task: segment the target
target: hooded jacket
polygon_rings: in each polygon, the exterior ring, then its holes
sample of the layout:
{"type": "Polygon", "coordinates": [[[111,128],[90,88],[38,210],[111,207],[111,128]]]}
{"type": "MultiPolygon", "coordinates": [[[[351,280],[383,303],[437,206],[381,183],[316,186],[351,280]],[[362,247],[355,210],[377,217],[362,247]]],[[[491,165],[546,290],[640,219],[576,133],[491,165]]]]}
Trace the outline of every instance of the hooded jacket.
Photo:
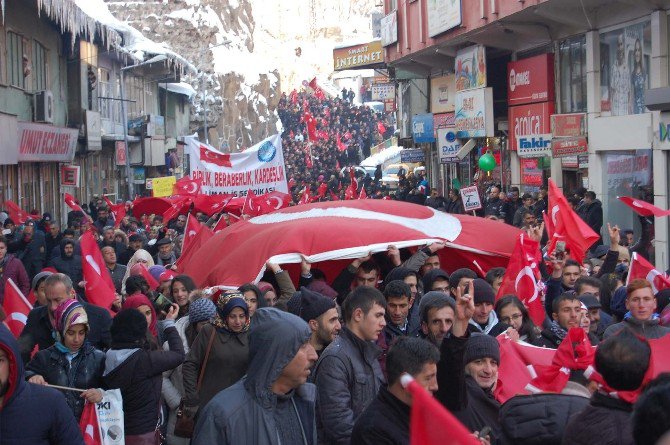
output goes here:
{"type": "Polygon", "coordinates": [[[595,392],[592,397],[590,403],[580,412],[571,417],[565,431],[561,445],[588,445],[592,444],[607,445],[634,445],[631,416],[633,405],[625,401],[611,397],[600,392],[595,392]]]}
{"type": "MultiPolygon", "coordinates": [[[[271,391],[272,384],[277,380],[285,366],[293,359],[302,345],[306,343],[311,335],[308,325],[297,316],[272,308],[263,308],[256,311],[249,336],[249,364],[247,375],[233,385],[220,392],[200,411],[192,440],[191,445],[229,444],[280,445],[279,427],[275,421],[278,396],[271,391]]],[[[303,441],[294,445],[316,445],[315,409],[316,389],[313,384],[305,383],[293,391],[289,399],[288,408],[298,419],[297,425],[291,425],[300,429],[303,441]]]]}
{"type": "Polygon", "coordinates": [[[64,253],[64,247],[70,243],[75,248],[75,242],[70,239],[64,239],[61,241],[60,248],[61,256],[52,259],[51,264],[57,271],[66,275],[71,279],[74,284],[76,290],[78,290],[78,283],[83,280],[81,256],[74,253],[70,256],[66,257],[64,253]]]}
{"type": "Polygon", "coordinates": [[[10,254],[6,254],[4,261],[4,266],[0,261],[0,265],[3,269],[2,278],[0,281],[0,306],[4,300],[5,284],[8,278],[11,278],[24,295],[27,295],[30,290],[30,281],[22,262],[17,258],[10,254]]]}
{"type": "Polygon", "coordinates": [[[62,444],[85,445],[72,411],[68,406],[63,395],[55,389],[25,382],[23,362],[20,357],[18,344],[10,332],[4,325],[0,324],[0,348],[7,356],[9,363],[9,370],[8,387],[0,408],[0,444],[5,445],[48,445],[62,444]]]}
{"type": "Polygon", "coordinates": [[[660,325],[660,319],[657,318],[644,321],[638,320],[631,316],[618,323],[609,326],[605,331],[603,337],[605,339],[620,332],[622,330],[627,327],[638,335],[648,339],[658,339],[670,333],[670,328],[666,327],[660,325]]]}
{"type": "Polygon", "coordinates": [[[468,331],[471,333],[481,333],[490,335],[495,337],[505,331],[509,327],[507,324],[503,323],[498,320],[497,315],[495,311],[491,310],[488,319],[487,324],[483,327],[473,319],[470,319],[468,326],[468,331]]]}

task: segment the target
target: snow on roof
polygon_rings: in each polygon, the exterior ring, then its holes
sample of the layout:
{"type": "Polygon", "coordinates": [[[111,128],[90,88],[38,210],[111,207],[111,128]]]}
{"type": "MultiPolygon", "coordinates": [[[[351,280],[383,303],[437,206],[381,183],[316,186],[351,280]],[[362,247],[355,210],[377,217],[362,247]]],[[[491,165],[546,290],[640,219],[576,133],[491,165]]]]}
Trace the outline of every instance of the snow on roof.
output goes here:
{"type": "Polygon", "coordinates": [[[183,82],[177,83],[166,83],[168,84],[160,83],[158,84],[159,88],[166,89],[170,92],[187,96],[190,98],[195,96],[196,92],[194,88],[190,84],[183,82]]]}
{"type": "MultiPolygon", "coordinates": [[[[144,61],[146,57],[157,55],[165,55],[171,63],[174,63],[180,67],[190,70],[195,73],[198,71],[196,67],[183,57],[172,50],[164,43],[157,43],[146,37],[139,31],[128,24],[119,20],[111,14],[106,3],[102,0],[74,0],[74,3],[86,14],[98,22],[103,26],[114,30],[120,34],[123,38],[123,45],[115,45],[119,51],[129,55],[139,61],[144,61]]],[[[70,0],[37,0],[43,2],[72,1],[70,0]]]]}
{"type": "Polygon", "coordinates": [[[399,146],[392,146],[381,151],[365,159],[360,165],[363,166],[375,166],[379,164],[382,164],[388,160],[399,155],[403,148],[399,146]]]}

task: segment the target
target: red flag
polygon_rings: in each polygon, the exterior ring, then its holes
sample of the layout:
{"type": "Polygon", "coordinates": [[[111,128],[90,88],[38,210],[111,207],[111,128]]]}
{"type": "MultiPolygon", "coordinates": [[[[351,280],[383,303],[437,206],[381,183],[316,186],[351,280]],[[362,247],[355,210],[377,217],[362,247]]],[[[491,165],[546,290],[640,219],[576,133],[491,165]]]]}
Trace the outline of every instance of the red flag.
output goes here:
{"type": "Polygon", "coordinates": [[[306,124],[308,136],[308,140],[313,142],[317,140],[316,120],[312,116],[307,110],[303,115],[303,122],[306,124]]]}
{"type": "Polygon", "coordinates": [[[543,218],[543,222],[544,222],[548,237],[548,239],[552,239],[554,236],[555,229],[551,218],[547,216],[546,212],[544,211],[542,212],[543,218]]]}
{"type": "Polygon", "coordinates": [[[195,235],[204,227],[196,218],[189,214],[187,218],[186,226],[184,232],[182,244],[182,252],[186,251],[195,235]]]}
{"type": "Polygon", "coordinates": [[[95,403],[90,403],[86,402],[81,415],[79,425],[84,441],[84,445],[102,445],[96,405],[95,403]]]}
{"type": "MultiPolygon", "coordinates": [[[[197,251],[214,236],[214,232],[204,225],[195,235],[192,239],[187,248],[183,249],[181,255],[177,260],[176,265],[179,272],[183,273],[185,265],[188,265],[197,251]]],[[[238,220],[233,218],[235,215],[230,215],[231,222],[238,220]]],[[[217,225],[218,226],[221,221],[221,219],[217,225]]]]}
{"type": "Polygon", "coordinates": [[[314,89],[314,94],[317,99],[322,100],[326,99],[325,98],[325,94],[324,94],[322,89],[318,86],[317,81],[315,76],[309,83],[310,88],[314,89]]]}
{"type": "Polygon", "coordinates": [[[151,274],[148,270],[148,269],[145,265],[141,263],[137,263],[138,268],[141,272],[141,276],[146,280],[149,286],[152,290],[156,290],[159,286],[160,284],[151,274]]]}
{"type": "MultiPolygon", "coordinates": [[[[228,225],[226,221],[226,214],[222,214],[219,218],[219,219],[212,229],[213,233],[216,233],[226,228],[228,225]]],[[[178,261],[176,262],[179,262],[179,258],[178,261]]]]}
{"type": "Polygon", "coordinates": [[[366,191],[364,187],[361,187],[360,193],[358,197],[358,199],[367,199],[367,195],[366,191]]]}
{"type": "Polygon", "coordinates": [[[293,89],[290,94],[290,98],[291,102],[293,105],[297,104],[298,98],[297,90],[293,89]]]}
{"type": "Polygon", "coordinates": [[[253,204],[254,199],[256,196],[253,191],[249,189],[247,194],[246,195],[243,207],[241,213],[244,214],[251,216],[256,216],[256,210],[254,207],[254,202],[253,204]]]}
{"type": "Polygon", "coordinates": [[[338,133],[337,131],[336,140],[336,142],[338,150],[341,152],[342,152],[347,150],[347,145],[342,142],[339,131],[338,133]]]}
{"type": "Polygon", "coordinates": [[[289,194],[277,191],[273,191],[260,196],[264,197],[264,199],[269,207],[273,210],[278,210],[289,206],[291,202],[291,197],[289,194]]]}
{"type": "Polygon", "coordinates": [[[184,176],[175,183],[173,187],[173,195],[187,195],[194,196],[200,194],[200,189],[202,185],[202,179],[195,180],[188,176],[184,176]]]}
{"type": "Polygon", "coordinates": [[[312,199],[310,195],[310,190],[309,186],[306,186],[301,198],[298,203],[298,205],[302,204],[306,204],[310,203],[312,199]]]}
{"type": "Polygon", "coordinates": [[[655,294],[659,291],[670,287],[670,278],[656,269],[650,262],[636,252],[633,252],[628,273],[626,285],[633,279],[645,279],[651,283],[655,294]]]}
{"type": "Polygon", "coordinates": [[[125,217],[126,213],[126,207],[125,203],[115,204],[112,203],[106,195],[103,198],[107,204],[110,210],[110,212],[115,222],[115,228],[120,227],[121,221],[125,217]]]}
{"type": "Polygon", "coordinates": [[[317,195],[319,199],[321,199],[325,198],[328,189],[328,185],[325,183],[321,183],[318,188],[317,191],[317,195]]]}
{"type": "Polygon", "coordinates": [[[295,185],[296,187],[296,182],[294,178],[292,177],[290,178],[289,179],[287,185],[289,189],[292,189],[295,185]]]}
{"type": "Polygon", "coordinates": [[[10,200],[5,200],[4,204],[9,214],[9,217],[17,224],[22,224],[26,222],[30,217],[29,213],[21,209],[17,204],[10,200]]]}
{"type": "Polygon", "coordinates": [[[5,285],[3,306],[2,307],[6,315],[4,322],[15,337],[19,337],[27,321],[27,317],[30,311],[33,307],[25,297],[11,278],[7,278],[5,285]]]}
{"type": "Polygon", "coordinates": [[[652,204],[647,202],[640,199],[636,199],[631,197],[618,197],[618,199],[628,206],[641,216],[649,217],[650,216],[661,217],[670,215],[670,210],[664,210],[657,207],[652,204]]]}
{"type": "Polygon", "coordinates": [[[350,200],[355,199],[356,196],[358,191],[357,186],[357,182],[355,178],[355,170],[352,166],[349,169],[350,180],[350,184],[345,191],[345,200],[350,200]]]}
{"type": "Polygon", "coordinates": [[[378,121],[377,124],[377,128],[380,135],[382,135],[386,132],[386,128],[382,122],[380,121],[378,121]]]}
{"type": "Polygon", "coordinates": [[[116,297],[114,285],[111,276],[107,270],[100,249],[91,232],[86,232],[81,236],[80,243],[83,278],[85,282],[85,294],[88,302],[109,310],[116,297]]]}
{"type": "Polygon", "coordinates": [[[202,212],[209,216],[224,210],[226,206],[231,200],[233,196],[229,194],[212,194],[214,195],[199,194],[193,198],[194,206],[194,210],[202,212]]]}
{"type": "Polygon", "coordinates": [[[205,162],[214,164],[221,167],[232,167],[229,154],[225,154],[203,144],[200,144],[200,158],[201,162],[205,162]]]}
{"type": "Polygon", "coordinates": [[[482,445],[462,423],[417,382],[407,374],[401,378],[405,388],[412,394],[412,401],[410,417],[410,445],[482,445]]]}
{"type": "Polygon", "coordinates": [[[560,240],[564,240],[570,253],[570,257],[581,264],[583,261],[586,250],[600,238],[572,209],[567,200],[562,193],[551,179],[549,179],[549,205],[551,222],[554,227],[554,235],[547,250],[550,254],[554,249],[556,241],[560,240]]]}
{"type": "Polygon", "coordinates": [[[311,145],[309,142],[306,147],[305,154],[305,159],[306,167],[310,169],[313,168],[313,163],[312,156],[311,145]]]}
{"type": "Polygon", "coordinates": [[[193,197],[180,197],[174,201],[170,207],[163,214],[164,220],[169,221],[171,220],[181,213],[187,211],[193,201],[193,197]]]}
{"type": "Polygon", "coordinates": [[[332,201],[338,201],[339,199],[339,198],[333,191],[329,191],[330,195],[332,201]]]}
{"type": "Polygon", "coordinates": [[[542,260],[538,242],[531,239],[525,234],[520,234],[507,267],[500,287],[497,294],[497,300],[508,294],[516,295],[523,303],[527,307],[530,317],[537,326],[541,326],[546,316],[542,301],[544,292],[539,265],[542,260]]]}

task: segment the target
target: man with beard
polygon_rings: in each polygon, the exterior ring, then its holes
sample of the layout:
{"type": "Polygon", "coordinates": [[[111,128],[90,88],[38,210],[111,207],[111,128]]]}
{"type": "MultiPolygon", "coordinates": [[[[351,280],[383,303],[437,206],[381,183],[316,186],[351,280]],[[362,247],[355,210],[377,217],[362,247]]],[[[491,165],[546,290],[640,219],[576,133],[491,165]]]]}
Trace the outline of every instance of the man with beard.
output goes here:
{"type": "Polygon", "coordinates": [[[109,208],[105,206],[103,207],[99,207],[97,213],[97,218],[93,224],[96,229],[99,233],[104,233],[105,227],[110,226],[114,227],[114,220],[109,215],[109,208]]]}
{"type": "Polygon", "coordinates": [[[453,325],[455,313],[455,300],[444,292],[436,291],[430,291],[422,297],[419,307],[421,322],[422,337],[430,341],[439,348],[443,340],[450,332],[453,325]]]}
{"type": "Polygon", "coordinates": [[[57,271],[68,276],[75,285],[75,289],[78,293],[82,292],[78,285],[83,279],[81,255],[75,255],[75,243],[73,239],[66,238],[61,241],[60,249],[61,256],[52,259],[51,264],[57,271]]]}
{"type": "Polygon", "coordinates": [[[311,331],[309,342],[319,356],[322,352],[337,336],[341,329],[341,324],[339,320],[339,315],[334,300],[316,292],[312,291],[303,286],[300,291],[295,293],[292,298],[288,301],[287,305],[290,312],[300,317],[307,322],[311,331]]]}
{"type": "Polygon", "coordinates": [[[155,257],[155,264],[164,266],[168,268],[173,265],[176,261],[176,257],[172,241],[168,238],[164,237],[157,242],[156,245],[158,249],[158,252],[155,257]]]}
{"type": "Polygon", "coordinates": [[[19,354],[19,347],[12,334],[4,325],[0,324],[0,430],[2,435],[0,441],[4,444],[49,444],[53,443],[83,445],[84,441],[72,411],[68,406],[63,395],[59,391],[42,385],[30,384],[25,381],[23,362],[19,354]]]}

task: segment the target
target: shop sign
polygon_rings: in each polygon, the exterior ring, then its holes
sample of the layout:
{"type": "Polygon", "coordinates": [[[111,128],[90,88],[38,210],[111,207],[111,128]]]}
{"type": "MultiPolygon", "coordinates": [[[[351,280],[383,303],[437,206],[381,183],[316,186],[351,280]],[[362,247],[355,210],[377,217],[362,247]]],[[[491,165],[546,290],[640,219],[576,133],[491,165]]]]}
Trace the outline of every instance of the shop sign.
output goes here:
{"type": "Polygon", "coordinates": [[[79,131],[78,129],[74,129],[61,127],[55,127],[50,125],[25,122],[18,122],[17,125],[19,144],[18,157],[18,162],[71,162],[74,158],[79,131]]]}
{"type": "Polygon", "coordinates": [[[464,208],[464,211],[468,212],[477,210],[482,208],[479,192],[477,186],[469,186],[461,189],[460,191],[464,208]]]}
{"type": "Polygon", "coordinates": [[[567,156],[562,158],[561,160],[561,164],[563,168],[570,168],[574,169],[578,168],[579,164],[578,156],[574,155],[575,156],[567,156]]]}
{"type": "Polygon", "coordinates": [[[384,47],[392,44],[398,42],[398,40],[397,9],[392,12],[381,19],[381,42],[384,47]]]}
{"type": "Polygon", "coordinates": [[[554,138],[565,137],[571,137],[586,136],[587,132],[587,121],[585,113],[572,113],[570,114],[555,114],[551,116],[551,131],[554,138]]]}
{"type": "Polygon", "coordinates": [[[507,71],[508,75],[508,104],[512,106],[532,103],[552,101],[554,97],[554,61],[553,54],[544,54],[517,61],[509,62],[507,71]]]}
{"type": "Polygon", "coordinates": [[[61,165],[60,172],[60,185],[65,186],[80,187],[80,173],[81,167],[74,165],[61,165]]]}
{"type": "Polygon", "coordinates": [[[433,122],[433,116],[430,112],[425,114],[417,114],[413,116],[412,123],[412,128],[413,138],[416,143],[430,143],[435,141],[433,122]]]}
{"type": "Polygon", "coordinates": [[[524,159],[521,161],[522,173],[522,183],[529,186],[541,186],[543,183],[543,174],[538,157],[532,159],[524,159]]]}
{"type": "Polygon", "coordinates": [[[371,97],[373,101],[395,100],[395,84],[391,83],[376,83],[371,85],[371,97]]]}
{"type": "Polygon", "coordinates": [[[173,192],[173,187],[176,182],[176,176],[169,176],[167,177],[161,177],[153,178],[152,191],[153,189],[152,196],[155,197],[162,197],[171,196],[173,192]]]}
{"type": "Polygon", "coordinates": [[[455,75],[452,75],[430,78],[431,104],[431,112],[436,113],[440,113],[453,112],[455,108],[455,98],[456,92],[455,75]]]}
{"type": "Polygon", "coordinates": [[[494,135],[492,88],[481,88],[472,90],[460,91],[456,95],[455,124],[458,138],[468,138],[492,136],[494,135]]]}
{"type": "Polygon", "coordinates": [[[126,151],[126,146],[124,141],[115,141],[115,164],[118,166],[125,166],[127,162],[126,151]]]}
{"type": "Polygon", "coordinates": [[[141,184],[145,182],[146,176],[146,172],[145,167],[134,167],[133,170],[133,179],[134,183],[138,183],[141,184]]]}
{"type": "Polygon", "coordinates": [[[435,130],[447,128],[451,127],[455,127],[455,115],[452,111],[452,113],[445,113],[433,114],[433,124],[435,130]]]}
{"type": "Polygon", "coordinates": [[[443,164],[448,163],[459,162],[459,160],[456,156],[461,147],[460,141],[456,138],[455,128],[439,128],[437,131],[437,143],[439,162],[443,164]]]}
{"type": "Polygon", "coordinates": [[[586,153],[588,150],[588,145],[586,137],[580,136],[581,137],[559,138],[554,138],[552,141],[552,149],[553,157],[558,158],[575,155],[581,153],[586,153]]]}
{"type": "Polygon", "coordinates": [[[390,112],[394,112],[396,108],[395,101],[396,100],[392,99],[390,100],[385,100],[384,102],[384,106],[385,112],[389,113],[390,112]]]}
{"type": "Polygon", "coordinates": [[[337,71],[360,68],[372,67],[380,65],[384,63],[384,51],[380,40],[376,40],[368,43],[333,49],[334,66],[334,70],[337,71]]]}
{"type": "Polygon", "coordinates": [[[405,149],[400,152],[401,162],[406,163],[417,163],[425,161],[424,151],[421,149],[405,149]]]}
{"type": "Polygon", "coordinates": [[[455,85],[456,91],[460,91],[477,88],[483,88],[487,85],[486,62],[486,51],[484,46],[480,45],[474,45],[458,51],[455,60],[455,85]]]}
{"type": "Polygon", "coordinates": [[[551,155],[551,142],[550,117],[554,109],[554,102],[545,102],[541,103],[524,105],[509,108],[510,142],[510,149],[519,151],[527,156],[540,156],[551,155]],[[533,151],[539,151],[541,147],[544,151],[543,153],[532,154],[533,151]]]}
{"type": "Polygon", "coordinates": [[[461,0],[432,0],[427,2],[428,31],[430,38],[460,25],[462,21],[462,13],[461,0]]]}
{"type": "Polygon", "coordinates": [[[588,167],[589,163],[588,159],[588,155],[579,155],[578,158],[578,168],[583,169],[589,168],[588,167]]]}

